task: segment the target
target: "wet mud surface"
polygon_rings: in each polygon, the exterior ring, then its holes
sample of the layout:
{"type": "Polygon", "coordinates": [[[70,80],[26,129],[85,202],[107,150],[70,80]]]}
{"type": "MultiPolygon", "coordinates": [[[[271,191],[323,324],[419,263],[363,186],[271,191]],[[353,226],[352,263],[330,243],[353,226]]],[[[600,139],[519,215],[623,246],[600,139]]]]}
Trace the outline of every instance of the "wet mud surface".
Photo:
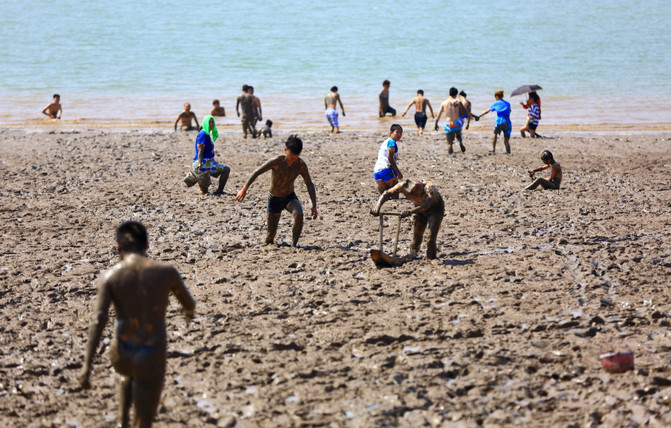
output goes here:
{"type": "MultiPolygon", "coordinates": [[[[233,199],[256,166],[281,153],[286,133],[267,140],[246,140],[228,133],[215,143],[218,160],[232,167],[225,196],[201,195],[181,182],[193,157],[194,134],[0,131],[0,219],[3,225],[0,267],[0,425],[111,427],[117,410],[116,379],[104,344],[96,358],[89,392],[77,387],[99,275],[118,260],[112,249],[114,230],[122,220],[139,220],[149,228],[151,257],[175,264],[198,303],[196,320],[187,325],[174,299],[168,313],[169,351],[167,379],[155,425],[167,427],[198,426],[569,426],[671,425],[669,350],[671,251],[671,137],[667,134],[559,134],[543,140],[512,139],[513,155],[491,154],[488,133],[464,133],[467,153],[448,156],[444,137],[437,134],[417,138],[409,128],[400,144],[399,165],[405,176],[433,180],[446,201],[446,214],[438,241],[438,260],[416,259],[395,268],[377,269],[370,259],[369,249],[378,247],[378,219],[367,213],[378,197],[371,173],[383,134],[303,134],[305,159],[316,187],[320,219],[306,219],[299,249],[290,248],[291,218],[284,212],[275,245],[263,246],[268,173],[255,181],[243,203],[233,199]],[[551,150],[564,169],[563,190],[524,192],[528,169],[539,166],[543,149],[551,150]],[[600,353],[629,349],[635,353],[635,370],[610,375],[601,368],[600,353]]],[[[408,253],[411,219],[403,219],[398,253],[408,253]]],[[[397,219],[387,218],[384,231],[385,250],[391,249],[397,219]]],[[[307,215],[311,203],[300,177],[295,187],[307,215]]],[[[400,211],[412,205],[404,199],[386,203],[385,211],[400,211]]],[[[103,336],[107,345],[113,331],[110,321],[103,336]]]]}

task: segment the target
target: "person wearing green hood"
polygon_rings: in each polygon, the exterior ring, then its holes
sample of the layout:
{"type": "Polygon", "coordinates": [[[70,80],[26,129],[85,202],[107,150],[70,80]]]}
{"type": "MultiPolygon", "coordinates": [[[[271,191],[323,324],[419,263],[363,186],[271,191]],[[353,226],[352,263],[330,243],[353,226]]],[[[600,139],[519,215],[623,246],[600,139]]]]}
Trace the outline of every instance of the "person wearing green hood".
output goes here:
{"type": "Polygon", "coordinates": [[[202,194],[207,194],[209,185],[209,176],[215,177],[219,177],[218,189],[213,194],[218,195],[222,194],[230,173],[230,167],[215,161],[214,148],[214,142],[219,136],[213,116],[208,115],[203,118],[201,129],[196,137],[195,146],[195,154],[192,166],[194,175],[199,178],[198,183],[202,194]],[[200,177],[208,178],[201,181],[200,177]]]}

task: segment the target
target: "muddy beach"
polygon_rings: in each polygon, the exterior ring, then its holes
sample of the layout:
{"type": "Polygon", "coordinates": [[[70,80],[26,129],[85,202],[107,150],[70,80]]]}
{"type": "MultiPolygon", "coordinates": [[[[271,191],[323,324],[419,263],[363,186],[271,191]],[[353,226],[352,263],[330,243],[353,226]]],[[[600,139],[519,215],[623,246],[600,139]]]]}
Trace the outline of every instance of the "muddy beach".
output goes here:
{"type": "MultiPolygon", "coordinates": [[[[383,133],[303,134],[305,159],[317,190],[319,220],[306,219],[299,249],[290,248],[291,220],[285,212],[280,223],[277,245],[263,246],[268,175],[259,177],[242,203],[233,199],[256,166],[281,152],[288,132],[279,131],[272,140],[243,140],[238,133],[224,133],[215,144],[218,159],[232,168],[225,196],[202,195],[181,183],[193,156],[194,133],[84,131],[29,133],[19,130],[0,130],[0,213],[3,227],[0,257],[0,426],[57,427],[110,427],[116,417],[118,380],[109,362],[108,346],[113,330],[111,321],[91,376],[92,390],[82,392],[77,385],[99,276],[118,260],[113,248],[114,229],[124,220],[139,220],[149,228],[150,257],[176,265],[197,302],[197,318],[187,325],[174,299],[168,315],[169,350],[168,371],[156,427],[208,426],[599,426],[670,426],[671,274],[671,133],[608,133],[558,132],[546,139],[511,139],[513,155],[489,155],[489,132],[465,132],[466,153],[448,156],[443,134],[430,132],[422,138],[408,128],[400,144],[399,165],[405,176],[433,180],[446,202],[446,214],[438,240],[438,260],[415,259],[397,268],[377,269],[369,258],[369,249],[377,247],[378,219],[368,213],[378,196],[371,174],[383,133]],[[551,150],[564,169],[563,190],[524,192],[528,170],[541,165],[539,157],[543,149],[551,150]],[[636,369],[622,374],[604,373],[598,355],[616,350],[633,350],[636,369]]],[[[409,252],[411,219],[403,219],[398,252],[409,252]]],[[[307,214],[311,203],[300,177],[295,188],[307,214]]],[[[385,248],[391,247],[397,219],[385,222],[385,248]]],[[[386,202],[385,211],[400,211],[411,206],[407,200],[386,202]]]]}

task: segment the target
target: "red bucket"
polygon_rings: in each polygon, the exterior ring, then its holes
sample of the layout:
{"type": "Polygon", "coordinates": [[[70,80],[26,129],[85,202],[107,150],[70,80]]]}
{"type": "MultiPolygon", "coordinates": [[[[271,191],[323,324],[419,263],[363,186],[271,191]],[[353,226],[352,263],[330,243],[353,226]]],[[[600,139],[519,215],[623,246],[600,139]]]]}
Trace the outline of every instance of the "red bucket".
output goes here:
{"type": "Polygon", "coordinates": [[[634,355],[632,351],[624,351],[622,352],[608,353],[600,355],[600,360],[605,371],[611,373],[623,373],[629,370],[634,370],[634,355]]]}

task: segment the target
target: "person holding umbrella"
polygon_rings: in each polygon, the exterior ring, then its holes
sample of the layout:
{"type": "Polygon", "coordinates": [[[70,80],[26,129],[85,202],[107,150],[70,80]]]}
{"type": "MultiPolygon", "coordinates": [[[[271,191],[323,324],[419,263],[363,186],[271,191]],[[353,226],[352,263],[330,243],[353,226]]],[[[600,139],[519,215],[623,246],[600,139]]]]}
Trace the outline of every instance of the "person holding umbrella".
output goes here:
{"type": "Polygon", "coordinates": [[[509,141],[512,129],[512,124],[510,118],[511,108],[510,103],[504,100],[504,90],[499,90],[494,93],[496,101],[486,110],[478,116],[474,116],[478,120],[483,116],[487,114],[491,111],[496,111],[497,115],[496,123],[493,131],[492,148],[491,153],[495,153],[498,134],[503,133],[504,137],[504,143],[506,148],[506,152],[510,154],[511,150],[509,141]]]}
{"type": "Polygon", "coordinates": [[[529,93],[527,103],[521,102],[520,103],[523,108],[527,110],[527,119],[525,125],[520,130],[522,138],[526,137],[525,132],[529,132],[530,138],[542,138],[536,131],[541,115],[541,110],[540,108],[541,102],[540,98],[536,92],[533,91],[529,93]]]}

